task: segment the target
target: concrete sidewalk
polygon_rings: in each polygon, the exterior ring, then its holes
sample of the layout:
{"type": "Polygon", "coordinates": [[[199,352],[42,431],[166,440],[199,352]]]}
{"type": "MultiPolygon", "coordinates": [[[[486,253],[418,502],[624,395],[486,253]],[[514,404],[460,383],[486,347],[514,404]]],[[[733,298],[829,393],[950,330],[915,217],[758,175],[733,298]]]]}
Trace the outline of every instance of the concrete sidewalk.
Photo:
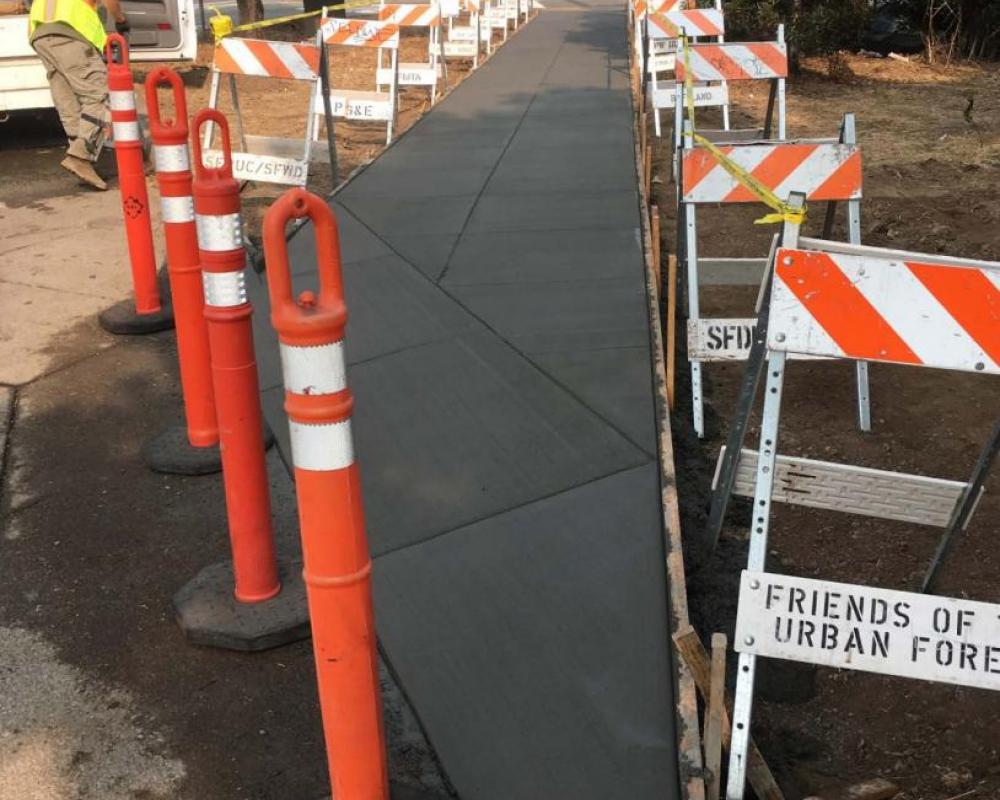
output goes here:
{"type": "MultiPolygon", "coordinates": [[[[377,621],[382,648],[458,792],[466,800],[669,798],[677,793],[670,650],[647,316],[633,153],[623,4],[574,3],[546,10],[337,196],[334,206],[340,224],[350,321],[347,335],[351,385],[356,395],[355,434],[373,551],[377,621]]],[[[266,414],[290,462],[276,342],[269,326],[264,283],[252,280],[266,414]]],[[[305,287],[316,270],[312,234],[307,227],[289,243],[295,275],[305,287]]]]}

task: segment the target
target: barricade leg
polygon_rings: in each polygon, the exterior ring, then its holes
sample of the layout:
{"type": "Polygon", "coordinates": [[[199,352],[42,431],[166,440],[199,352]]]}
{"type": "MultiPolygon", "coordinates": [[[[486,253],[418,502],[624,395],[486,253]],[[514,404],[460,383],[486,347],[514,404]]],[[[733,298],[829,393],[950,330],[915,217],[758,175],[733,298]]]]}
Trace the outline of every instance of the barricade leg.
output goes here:
{"type": "Polygon", "coordinates": [[[251,322],[252,310],[245,288],[246,255],[243,246],[238,182],[233,178],[228,125],[223,114],[207,108],[196,115],[193,138],[195,159],[193,195],[205,296],[204,300],[222,455],[223,479],[233,561],[206,567],[174,596],[174,606],[184,634],[195,643],[246,651],[267,649],[309,636],[304,589],[297,564],[287,563],[279,567],[276,556],[251,322]],[[220,169],[205,168],[198,133],[208,119],[220,126],[224,158],[220,169]]]}
{"type": "Polygon", "coordinates": [[[332,212],[323,200],[298,188],[287,192],[268,210],[264,225],[264,245],[273,322],[279,337],[295,474],[307,591],[311,618],[317,677],[333,799],[388,800],[389,795],[370,578],[371,564],[366,536],[360,482],[351,433],[352,397],[347,385],[343,343],[346,320],[337,231],[332,212]],[[305,292],[293,301],[285,235],[287,221],[308,216],[314,222],[319,266],[319,293],[305,292]]]}
{"type": "Polygon", "coordinates": [[[148,75],[145,82],[147,105],[161,205],[161,214],[166,244],[169,279],[175,310],[178,354],[185,418],[184,423],[171,425],[143,445],[143,456],[148,466],[155,471],[171,474],[196,475],[210,474],[222,470],[207,330],[204,314],[202,278],[192,194],[192,179],[188,151],[188,120],[183,83],[177,73],[162,66],[148,75]],[[161,118],[158,88],[162,85],[170,86],[173,95],[174,119],[165,123],[161,118]]]}
{"type": "Polygon", "coordinates": [[[99,322],[106,331],[115,334],[147,334],[170,329],[174,326],[169,291],[162,291],[158,280],[144,167],[141,135],[135,103],[133,79],[130,70],[127,44],[122,36],[113,34],[108,37],[106,52],[114,147],[116,156],[124,222],[128,244],[134,297],[111,306],[99,314],[99,322]]]}

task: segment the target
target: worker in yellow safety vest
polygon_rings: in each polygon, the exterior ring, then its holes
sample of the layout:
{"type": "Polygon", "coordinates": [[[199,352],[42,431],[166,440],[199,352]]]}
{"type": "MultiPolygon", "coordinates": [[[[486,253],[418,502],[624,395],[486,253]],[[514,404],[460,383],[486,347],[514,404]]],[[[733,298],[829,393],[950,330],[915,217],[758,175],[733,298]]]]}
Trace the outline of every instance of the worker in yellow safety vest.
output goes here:
{"type": "MultiPolygon", "coordinates": [[[[110,113],[108,102],[107,72],[103,57],[106,34],[94,0],[32,0],[29,15],[29,35],[31,45],[46,67],[52,98],[69,141],[67,155],[60,165],[97,190],[104,190],[108,187],[93,167],[109,131],[110,113]]],[[[129,24],[118,0],[101,0],[121,34],[128,30],[129,24]]]]}

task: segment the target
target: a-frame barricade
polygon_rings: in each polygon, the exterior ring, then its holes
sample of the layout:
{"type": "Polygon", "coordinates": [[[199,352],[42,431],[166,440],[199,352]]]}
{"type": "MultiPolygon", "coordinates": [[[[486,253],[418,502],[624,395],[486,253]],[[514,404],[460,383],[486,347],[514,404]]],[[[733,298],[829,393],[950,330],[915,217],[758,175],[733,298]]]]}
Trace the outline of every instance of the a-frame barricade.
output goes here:
{"type": "MultiPolygon", "coordinates": [[[[657,137],[662,136],[661,111],[668,110],[674,117],[676,101],[679,95],[673,74],[676,66],[677,51],[682,33],[691,39],[712,39],[717,43],[724,43],[725,26],[721,0],[716,0],[715,8],[693,9],[676,9],[662,13],[649,13],[646,20],[647,42],[647,55],[646,59],[648,76],[647,91],[649,106],[653,112],[654,129],[657,137]],[[671,73],[670,79],[661,85],[661,73],[671,73]]],[[[729,97],[727,84],[724,80],[717,83],[699,83],[694,86],[693,98],[694,107],[722,107],[723,130],[729,131],[729,97]]]]}
{"type": "Polygon", "coordinates": [[[479,67],[481,50],[485,42],[487,57],[492,51],[492,42],[488,25],[484,25],[483,10],[489,0],[461,0],[461,2],[456,2],[451,10],[457,9],[454,14],[447,13],[442,3],[442,12],[447,20],[447,24],[443,42],[443,53],[445,58],[472,59],[474,69],[479,67]]]}
{"type": "MultiPolygon", "coordinates": [[[[1000,447],[1000,422],[994,426],[968,483],[778,455],[785,363],[791,355],[871,361],[1000,376],[1000,263],[898,251],[800,237],[798,223],[786,222],[765,283],[766,303],[762,309],[738,407],[716,479],[708,534],[717,538],[731,493],[752,496],[748,565],[742,577],[735,643],[739,655],[727,794],[728,800],[742,800],[746,775],[756,659],[759,655],[883,673],[1000,689],[999,606],[766,573],[771,503],[779,502],[942,527],[946,530],[920,589],[927,591],[952,536],[967,525],[978,501],[986,475],[1000,447]],[[742,447],[761,375],[766,374],[759,449],[753,452],[742,447]],[[931,635],[950,656],[934,660],[931,635]],[[955,615],[963,613],[968,624],[954,626],[955,615]]],[[[795,193],[791,204],[801,207],[804,196],[795,193]]]]}
{"type": "MultiPolygon", "coordinates": [[[[240,148],[232,152],[233,174],[237,179],[300,186],[307,185],[310,162],[315,156],[313,148],[315,125],[313,109],[320,94],[320,49],[313,43],[275,42],[263,40],[226,37],[215,44],[208,107],[218,110],[222,76],[226,77],[240,140],[240,148]],[[237,78],[241,76],[262,79],[307,82],[312,84],[308,107],[303,115],[304,131],[302,140],[247,134],[242,116],[237,88],[237,78]]],[[[204,127],[203,147],[206,165],[220,165],[223,157],[222,151],[210,149],[215,127],[209,122],[204,127]]],[[[331,164],[336,161],[332,149],[329,154],[331,164]]]]}
{"type": "MultiPolygon", "coordinates": [[[[330,87],[327,95],[331,117],[364,122],[384,122],[386,129],[386,144],[391,143],[395,130],[398,107],[398,53],[400,41],[399,26],[394,23],[358,19],[324,18],[319,28],[317,40],[321,47],[351,47],[377,50],[377,62],[373,66],[373,79],[374,91],[330,87]],[[383,53],[388,61],[383,78],[387,78],[387,91],[382,91],[375,74],[383,60],[383,53]]],[[[323,96],[319,96],[313,106],[317,121],[326,114],[326,103],[323,96]]],[[[318,124],[315,130],[318,138],[318,124]]]]}
{"type": "Polygon", "coordinates": [[[707,130],[699,128],[698,133],[711,141],[718,143],[730,143],[763,139],[786,140],[785,82],[788,75],[788,59],[783,25],[779,25],[775,41],[747,43],[683,43],[675,63],[676,95],[685,102],[675,103],[674,144],[676,151],[682,146],[683,117],[686,112],[686,84],[690,81],[693,94],[697,96],[699,84],[716,84],[724,82],[766,80],[770,82],[770,92],[764,120],[759,128],[739,130],[707,130]],[[777,119],[776,137],[774,129],[775,112],[777,119]]]}
{"type": "MultiPolygon", "coordinates": [[[[698,205],[742,204],[760,202],[760,198],[746,187],[705,147],[696,145],[691,137],[689,121],[685,121],[685,147],[681,150],[678,212],[679,250],[686,278],[688,359],[691,365],[693,424],[699,437],[704,436],[704,402],[702,365],[706,362],[745,361],[750,350],[755,322],[753,318],[701,318],[700,286],[713,284],[758,285],[765,273],[765,259],[699,256],[698,205]]],[[[722,146],[720,151],[737,167],[784,202],[795,189],[806,191],[808,200],[828,202],[827,233],[832,229],[834,205],[846,202],[848,240],[853,244],[861,244],[862,162],[852,113],[844,117],[839,139],[762,142],[722,146]]],[[[857,417],[860,430],[871,430],[867,364],[857,362],[857,417]]]]}
{"type": "MultiPolygon", "coordinates": [[[[424,62],[398,62],[398,82],[400,86],[416,86],[428,88],[432,105],[437,101],[440,81],[447,78],[441,36],[441,15],[439,6],[436,2],[416,4],[381,4],[378,9],[378,21],[393,23],[402,28],[426,28],[428,33],[428,60],[424,62]]],[[[388,85],[391,80],[391,67],[384,64],[383,57],[380,53],[377,80],[379,88],[388,85]]]]}
{"type": "Polygon", "coordinates": [[[645,59],[647,34],[646,25],[647,16],[651,14],[663,15],[676,10],[681,10],[687,7],[687,0],[630,0],[628,8],[633,39],[632,44],[634,53],[635,63],[640,67],[640,75],[644,74],[646,68],[645,59]]]}

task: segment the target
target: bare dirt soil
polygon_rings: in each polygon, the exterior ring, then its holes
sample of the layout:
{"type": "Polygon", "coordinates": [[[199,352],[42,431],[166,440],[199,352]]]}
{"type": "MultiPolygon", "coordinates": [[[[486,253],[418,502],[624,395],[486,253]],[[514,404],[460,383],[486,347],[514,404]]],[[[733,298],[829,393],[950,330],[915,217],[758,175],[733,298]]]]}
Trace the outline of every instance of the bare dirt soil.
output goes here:
{"type": "MultiPolygon", "coordinates": [[[[855,112],[864,162],[863,243],[1000,261],[1000,69],[966,65],[943,67],[842,55],[832,59],[805,59],[803,73],[788,81],[789,136],[835,136],[843,113],[855,112]]],[[[766,660],[759,674],[754,733],[790,799],[872,777],[888,778],[901,787],[904,800],[1000,797],[1000,693],[766,660]]],[[[855,429],[853,371],[851,364],[792,362],[787,370],[779,452],[966,481],[1000,408],[1000,388],[993,377],[878,365],[871,367],[873,431],[865,435],[855,429]]],[[[690,385],[681,341],[674,425],[693,623],[706,641],[714,630],[733,634],[740,570],[746,566],[748,507],[739,501],[732,504],[719,548],[710,554],[704,544],[712,472],[731,420],[743,366],[706,364],[707,436],[699,442],[691,429],[690,385]]],[[[915,591],[934,551],[939,529],[781,505],[774,508],[769,546],[769,571],[915,591]]],[[[939,594],[999,603],[1000,475],[994,474],[968,531],[960,536],[937,582],[939,594]]],[[[764,206],[749,205],[699,209],[700,256],[764,256],[775,227],[752,225],[764,206]]],[[[676,208],[667,146],[655,146],[653,200],[661,206],[662,252],[674,252],[676,208]]],[[[748,287],[702,287],[702,315],[752,316],[757,289],[748,287]]],[[[766,101],[766,88],[730,85],[735,99],[734,128],[760,124],[766,101]]],[[[816,208],[805,230],[818,236],[824,213],[816,208]]],[[[698,123],[717,128],[718,119],[706,111],[698,123]]],[[[751,428],[746,446],[757,448],[758,428],[751,428]]],[[[845,237],[842,209],[834,237],[845,237]]]]}

